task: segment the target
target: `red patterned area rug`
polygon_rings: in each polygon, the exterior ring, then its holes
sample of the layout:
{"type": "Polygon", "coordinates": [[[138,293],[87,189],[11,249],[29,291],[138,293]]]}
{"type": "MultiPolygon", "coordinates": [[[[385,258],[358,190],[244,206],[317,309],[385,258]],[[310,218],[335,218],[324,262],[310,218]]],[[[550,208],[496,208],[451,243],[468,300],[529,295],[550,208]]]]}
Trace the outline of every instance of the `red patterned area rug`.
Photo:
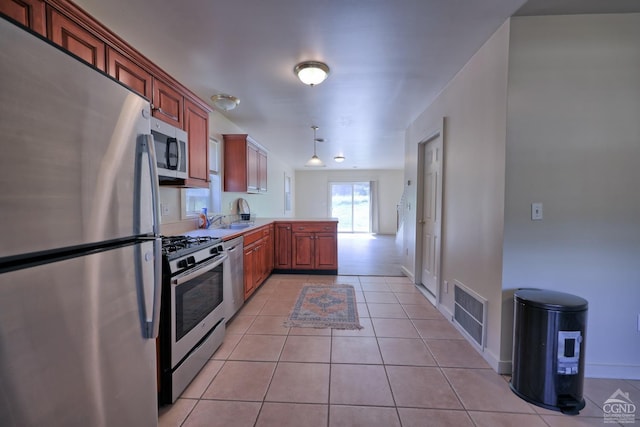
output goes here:
{"type": "Polygon", "coordinates": [[[336,285],[310,284],[304,286],[301,291],[288,320],[283,325],[289,327],[302,327],[348,329],[363,329],[359,322],[354,287],[350,285],[336,285]]]}

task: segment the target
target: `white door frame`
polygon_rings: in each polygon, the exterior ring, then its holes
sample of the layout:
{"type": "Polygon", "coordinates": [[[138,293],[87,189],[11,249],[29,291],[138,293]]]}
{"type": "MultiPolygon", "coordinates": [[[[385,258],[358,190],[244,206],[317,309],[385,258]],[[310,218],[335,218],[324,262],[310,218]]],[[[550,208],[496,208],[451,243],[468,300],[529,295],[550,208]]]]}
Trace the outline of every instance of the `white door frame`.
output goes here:
{"type": "Polygon", "coordinates": [[[443,209],[445,183],[444,178],[445,140],[444,130],[445,128],[445,118],[443,117],[439,128],[431,133],[425,138],[418,143],[417,166],[417,180],[415,239],[416,244],[414,266],[415,264],[415,283],[422,284],[423,258],[423,225],[420,220],[423,218],[424,202],[424,175],[425,171],[424,160],[424,152],[427,144],[432,141],[438,138],[442,139],[442,154],[440,162],[441,189],[438,193],[439,203],[438,202],[439,210],[437,214],[441,219],[439,223],[438,235],[440,236],[438,243],[438,272],[436,288],[435,301],[432,301],[436,306],[440,304],[440,300],[442,279],[442,233],[443,219],[442,215],[443,209]]]}

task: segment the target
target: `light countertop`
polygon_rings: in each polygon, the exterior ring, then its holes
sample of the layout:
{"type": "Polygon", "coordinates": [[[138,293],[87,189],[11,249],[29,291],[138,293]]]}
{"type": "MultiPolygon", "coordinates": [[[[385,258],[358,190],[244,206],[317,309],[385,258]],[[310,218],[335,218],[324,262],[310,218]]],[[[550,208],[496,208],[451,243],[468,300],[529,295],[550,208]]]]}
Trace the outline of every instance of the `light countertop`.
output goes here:
{"type": "Polygon", "coordinates": [[[207,237],[220,238],[224,240],[229,240],[252,230],[274,222],[338,222],[338,218],[260,218],[250,221],[253,224],[244,228],[219,228],[197,229],[186,232],[184,235],[194,237],[207,237]]]}

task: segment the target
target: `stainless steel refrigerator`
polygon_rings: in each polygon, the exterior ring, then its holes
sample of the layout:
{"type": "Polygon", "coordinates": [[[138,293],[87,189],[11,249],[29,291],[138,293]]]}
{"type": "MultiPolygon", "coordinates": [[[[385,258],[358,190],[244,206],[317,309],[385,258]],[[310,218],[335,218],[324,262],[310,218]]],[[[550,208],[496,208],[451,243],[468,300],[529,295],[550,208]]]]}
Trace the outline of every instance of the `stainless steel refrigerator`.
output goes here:
{"type": "Polygon", "coordinates": [[[155,341],[159,311],[160,267],[160,242],[158,238],[157,181],[152,141],[150,137],[150,102],[36,36],[0,17],[0,426],[157,426],[156,364],[155,341]]]}

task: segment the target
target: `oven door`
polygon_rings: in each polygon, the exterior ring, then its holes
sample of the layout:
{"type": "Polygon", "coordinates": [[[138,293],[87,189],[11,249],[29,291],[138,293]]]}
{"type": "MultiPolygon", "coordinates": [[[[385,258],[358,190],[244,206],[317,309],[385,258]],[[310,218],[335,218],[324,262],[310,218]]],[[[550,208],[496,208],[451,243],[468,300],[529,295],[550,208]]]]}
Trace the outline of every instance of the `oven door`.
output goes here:
{"type": "Polygon", "coordinates": [[[171,279],[171,299],[172,307],[171,330],[171,368],[175,367],[217,324],[224,320],[223,287],[223,268],[227,255],[223,255],[206,262],[171,279]]]}

